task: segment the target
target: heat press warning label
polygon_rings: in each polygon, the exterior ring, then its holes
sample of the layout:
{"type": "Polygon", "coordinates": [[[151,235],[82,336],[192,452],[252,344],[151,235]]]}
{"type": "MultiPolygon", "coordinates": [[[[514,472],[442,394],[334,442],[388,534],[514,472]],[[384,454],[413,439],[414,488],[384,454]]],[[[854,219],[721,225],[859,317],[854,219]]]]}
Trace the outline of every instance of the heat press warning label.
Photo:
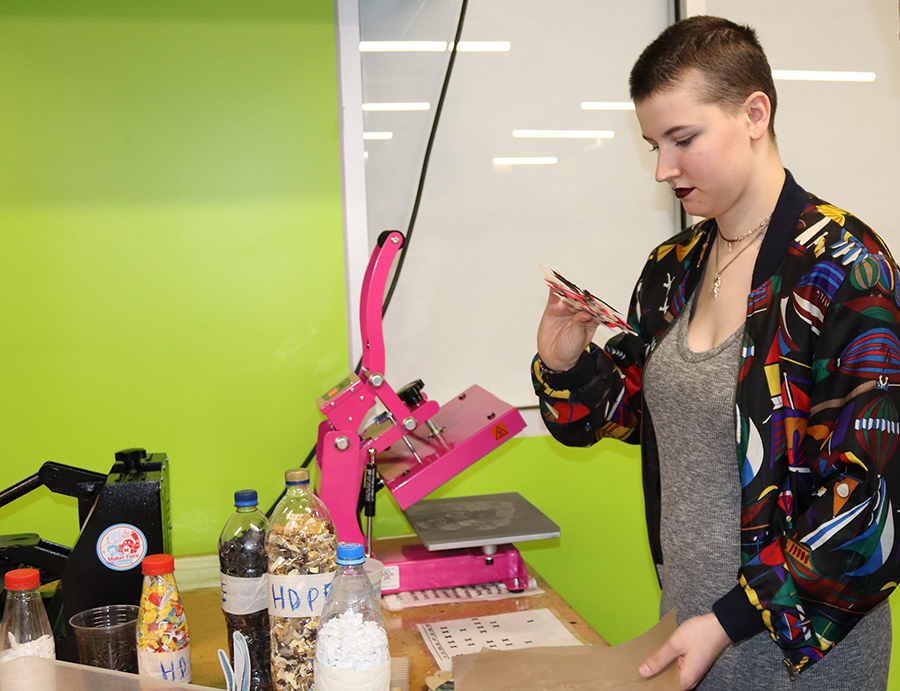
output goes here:
{"type": "Polygon", "coordinates": [[[495,439],[499,441],[509,434],[509,431],[504,423],[500,423],[492,428],[493,435],[495,439]]]}
{"type": "Polygon", "coordinates": [[[98,539],[96,549],[98,557],[102,563],[110,569],[120,571],[128,570],[139,564],[147,553],[147,541],[141,530],[135,526],[125,523],[112,525],[102,532],[98,539]]]}

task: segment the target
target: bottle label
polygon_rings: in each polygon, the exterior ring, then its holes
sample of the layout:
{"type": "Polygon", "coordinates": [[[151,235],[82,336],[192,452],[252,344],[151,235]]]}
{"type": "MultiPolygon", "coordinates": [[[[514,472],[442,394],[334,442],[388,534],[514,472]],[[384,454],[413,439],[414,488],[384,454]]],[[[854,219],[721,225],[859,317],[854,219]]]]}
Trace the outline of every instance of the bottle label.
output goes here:
{"type": "Polygon", "coordinates": [[[362,671],[333,669],[316,661],[314,674],[316,691],[381,691],[390,687],[391,675],[391,662],[389,657],[386,661],[373,668],[362,671]]]}
{"type": "Polygon", "coordinates": [[[142,531],[134,525],[123,523],[108,526],[101,534],[96,543],[96,553],[101,563],[108,568],[117,571],[122,571],[131,569],[138,565],[147,553],[147,541],[142,531]]]}
{"type": "Polygon", "coordinates": [[[137,650],[138,658],[139,674],[162,680],[184,683],[191,683],[192,675],[190,645],[172,652],[152,652],[140,649],[137,650]]]}
{"type": "Polygon", "coordinates": [[[321,574],[287,575],[268,574],[268,610],[270,615],[289,618],[310,617],[317,617],[321,615],[327,593],[336,572],[329,572],[321,574]]]}
{"type": "Polygon", "coordinates": [[[220,573],[222,600],[222,608],[226,613],[240,615],[255,613],[267,609],[268,604],[267,587],[267,577],[241,578],[220,573]]]}

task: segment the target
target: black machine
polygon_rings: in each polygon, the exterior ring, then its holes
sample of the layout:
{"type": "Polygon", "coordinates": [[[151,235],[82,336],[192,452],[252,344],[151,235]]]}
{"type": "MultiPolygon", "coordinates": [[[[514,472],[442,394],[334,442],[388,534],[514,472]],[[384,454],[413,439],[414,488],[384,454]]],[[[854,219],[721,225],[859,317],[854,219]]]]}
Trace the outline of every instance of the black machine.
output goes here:
{"type": "Polygon", "coordinates": [[[78,661],[72,628],[67,624],[70,617],[86,609],[112,604],[139,604],[142,583],[141,560],[148,554],[171,553],[171,529],[169,509],[168,457],[163,453],[147,454],[144,449],[133,448],[117,452],[113,466],[108,475],[48,461],[34,474],[0,493],[1,507],[44,485],[53,492],[78,498],[79,537],[71,548],[44,540],[34,533],[0,536],[0,577],[11,569],[28,567],[40,569],[42,584],[58,582],[50,597],[45,600],[56,639],[57,658],[78,661]]]}

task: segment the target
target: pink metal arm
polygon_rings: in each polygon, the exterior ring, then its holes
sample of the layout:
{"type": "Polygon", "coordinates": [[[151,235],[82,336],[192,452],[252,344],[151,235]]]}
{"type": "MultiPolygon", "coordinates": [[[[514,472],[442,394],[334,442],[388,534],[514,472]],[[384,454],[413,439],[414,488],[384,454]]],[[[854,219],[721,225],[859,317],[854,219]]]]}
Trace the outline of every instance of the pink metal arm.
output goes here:
{"type": "MultiPolygon", "coordinates": [[[[365,543],[359,520],[357,503],[367,460],[374,455],[383,481],[403,509],[408,507],[520,431],[525,425],[517,410],[474,385],[442,407],[420,392],[421,399],[410,406],[391,388],[384,375],[386,364],[382,317],[384,292],[391,267],[405,240],[398,231],[382,232],[366,270],[361,293],[360,316],[363,353],[359,374],[353,373],[321,397],[317,404],[327,419],[320,423],[317,446],[317,462],[321,470],[319,494],[333,517],[339,541],[365,543]],[[360,429],[378,400],[390,415],[380,415],[365,429],[360,429]]],[[[522,589],[529,579],[520,553],[507,544],[489,555],[476,548],[430,553],[420,543],[408,544],[401,539],[391,539],[374,548],[376,554],[400,576],[385,592],[503,580],[510,589],[522,589]]]]}
{"type": "Polygon", "coordinates": [[[395,426],[382,429],[378,434],[362,443],[361,457],[365,458],[370,447],[380,453],[417,426],[433,416],[440,407],[422,394],[423,401],[412,410],[403,402],[384,377],[386,364],[382,317],[384,293],[391,267],[404,242],[402,234],[397,231],[386,231],[381,234],[366,269],[361,292],[360,317],[363,352],[359,375],[352,375],[319,400],[320,409],[336,430],[346,433],[359,432],[361,424],[378,398],[393,417],[395,426]]]}
{"type": "Polygon", "coordinates": [[[397,231],[386,231],[379,236],[377,246],[366,269],[361,293],[360,320],[363,352],[361,372],[367,376],[373,373],[383,374],[385,370],[385,353],[382,318],[384,292],[388,276],[395,257],[399,252],[404,241],[403,235],[397,231]]]}

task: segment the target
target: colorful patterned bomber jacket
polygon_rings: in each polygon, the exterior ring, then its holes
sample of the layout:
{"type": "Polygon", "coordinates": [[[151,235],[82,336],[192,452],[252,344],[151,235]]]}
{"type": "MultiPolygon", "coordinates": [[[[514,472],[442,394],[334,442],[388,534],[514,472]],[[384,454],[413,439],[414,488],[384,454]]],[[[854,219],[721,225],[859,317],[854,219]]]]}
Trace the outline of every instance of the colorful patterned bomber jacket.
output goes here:
{"type": "MultiPolygon", "coordinates": [[[[789,172],[757,259],[749,296],[735,400],[736,455],[733,461],[741,483],[741,562],[734,589],[717,600],[713,610],[734,642],[766,630],[783,650],[788,666],[799,672],[823,657],[863,616],[888,597],[900,577],[894,513],[900,508],[900,460],[897,447],[900,416],[900,310],[897,291],[898,268],[883,242],[862,221],[800,189],[789,172]]],[[[573,369],[563,373],[543,373],[536,356],[531,373],[546,425],[555,438],[570,446],[589,446],[605,436],[640,444],[646,515],[653,559],[661,565],[659,459],[652,424],[641,395],[642,368],[683,307],[700,280],[708,239],[717,232],[714,219],[690,227],[652,252],[634,291],[627,320],[637,335],[618,333],[602,349],[591,343],[573,369]]]]}

